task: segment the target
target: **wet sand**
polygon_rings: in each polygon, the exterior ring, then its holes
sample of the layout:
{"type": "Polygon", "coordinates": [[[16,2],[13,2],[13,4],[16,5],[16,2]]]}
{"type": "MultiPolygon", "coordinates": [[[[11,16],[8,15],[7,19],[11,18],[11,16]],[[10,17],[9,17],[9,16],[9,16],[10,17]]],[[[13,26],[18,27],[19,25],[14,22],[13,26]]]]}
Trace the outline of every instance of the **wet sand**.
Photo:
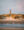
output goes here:
{"type": "Polygon", "coordinates": [[[24,30],[24,28],[0,28],[0,30],[24,30]]]}

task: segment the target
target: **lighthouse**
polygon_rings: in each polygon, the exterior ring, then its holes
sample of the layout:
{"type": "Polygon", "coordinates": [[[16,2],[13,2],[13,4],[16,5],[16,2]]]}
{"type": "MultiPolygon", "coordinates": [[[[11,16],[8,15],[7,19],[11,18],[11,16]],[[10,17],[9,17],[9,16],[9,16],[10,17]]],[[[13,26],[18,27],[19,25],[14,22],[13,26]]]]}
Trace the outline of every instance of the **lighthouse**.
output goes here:
{"type": "Polygon", "coordinates": [[[9,16],[11,16],[11,9],[10,12],[9,16]]]}

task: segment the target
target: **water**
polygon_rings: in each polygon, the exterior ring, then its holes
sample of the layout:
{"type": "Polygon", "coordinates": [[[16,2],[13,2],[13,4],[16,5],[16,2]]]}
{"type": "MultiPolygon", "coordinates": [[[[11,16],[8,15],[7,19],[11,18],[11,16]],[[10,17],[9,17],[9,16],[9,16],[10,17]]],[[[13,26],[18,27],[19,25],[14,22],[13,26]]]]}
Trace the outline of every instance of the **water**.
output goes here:
{"type": "Polygon", "coordinates": [[[4,27],[13,28],[24,28],[24,24],[0,24],[0,27],[4,27]]]}

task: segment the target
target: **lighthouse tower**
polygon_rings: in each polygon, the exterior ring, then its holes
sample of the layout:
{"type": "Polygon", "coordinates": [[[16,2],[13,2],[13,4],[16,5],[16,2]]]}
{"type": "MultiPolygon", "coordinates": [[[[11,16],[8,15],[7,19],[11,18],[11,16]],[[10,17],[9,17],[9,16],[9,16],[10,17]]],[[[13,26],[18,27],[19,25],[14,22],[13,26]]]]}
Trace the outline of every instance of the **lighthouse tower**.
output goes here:
{"type": "Polygon", "coordinates": [[[10,11],[10,17],[11,15],[11,9],[10,11]]]}
{"type": "Polygon", "coordinates": [[[10,16],[11,14],[11,9],[10,11],[10,16]]]}

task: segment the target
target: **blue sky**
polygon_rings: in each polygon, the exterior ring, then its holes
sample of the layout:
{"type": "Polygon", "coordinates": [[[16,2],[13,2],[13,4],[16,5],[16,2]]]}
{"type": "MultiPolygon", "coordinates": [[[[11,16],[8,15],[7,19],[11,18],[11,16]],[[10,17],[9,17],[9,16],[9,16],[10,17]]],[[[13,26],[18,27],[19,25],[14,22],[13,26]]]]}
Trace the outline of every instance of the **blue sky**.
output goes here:
{"type": "Polygon", "coordinates": [[[0,0],[0,14],[8,14],[11,8],[11,12],[15,14],[22,13],[20,14],[24,14],[24,0],[0,0]],[[8,9],[9,7],[9,11],[8,9]],[[12,10],[12,8],[13,8],[13,9],[12,10]]]}

